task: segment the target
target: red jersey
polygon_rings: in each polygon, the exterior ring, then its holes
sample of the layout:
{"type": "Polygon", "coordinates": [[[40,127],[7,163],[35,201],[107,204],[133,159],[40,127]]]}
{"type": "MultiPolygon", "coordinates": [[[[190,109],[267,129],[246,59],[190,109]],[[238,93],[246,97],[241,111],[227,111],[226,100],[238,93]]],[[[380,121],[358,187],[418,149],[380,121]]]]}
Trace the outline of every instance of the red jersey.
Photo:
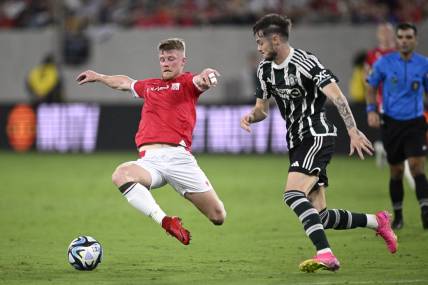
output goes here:
{"type": "Polygon", "coordinates": [[[140,121],[138,130],[135,137],[136,146],[139,147],[144,144],[155,143],[166,143],[180,145],[190,149],[192,141],[192,134],[195,126],[196,118],[196,103],[202,91],[197,88],[193,82],[193,74],[186,72],[171,80],[155,79],[149,79],[134,81],[131,86],[131,91],[135,97],[139,97],[144,99],[144,104],[142,108],[140,121]]]}
{"type": "MultiPolygon", "coordinates": [[[[384,55],[389,53],[395,50],[396,49],[382,49],[378,47],[368,51],[366,56],[365,63],[372,69],[374,64],[378,59],[384,55]]],[[[382,84],[380,84],[378,88],[378,90],[376,98],[377,104],[380,112],[382,112],[382,84]]]]}
{"type": "Polygon", "coordinates": [[[378,59],[384,55],[391,52],[395,50],[396,49],[382,49],[378,47],[368,51],[366,57],[365,61],[372,69],[372,67],[377,60],[378,59]]]}

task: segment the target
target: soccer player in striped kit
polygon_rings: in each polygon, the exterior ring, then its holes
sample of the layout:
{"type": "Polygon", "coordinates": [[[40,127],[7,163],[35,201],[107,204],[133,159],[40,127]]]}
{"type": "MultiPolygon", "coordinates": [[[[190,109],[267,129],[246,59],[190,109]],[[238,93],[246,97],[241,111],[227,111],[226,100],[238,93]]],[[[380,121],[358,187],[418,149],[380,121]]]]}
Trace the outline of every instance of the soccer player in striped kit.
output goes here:
{"type": "Polygon", "coordinates": [[[264,120],[268,115],[270,97],[274,97],[287,127],[287,141],[289,148],[290,166],[284,193],[284,201],[299,218],[307,235],[316,248],[316,254],[313,258],[303,261],[299,267],[302,272],[313,272],[320,269],[335,271],[339,269],[340,263],[333,253],[326,236],[324,229],[350,229],[358,227],[371,228],[384,239],[390,252],[394,253],[397,248],[396,237],[390,226],[389,213],[382,211],[375,214],[362,214],[340,209],[327,209],[325,192],[328,182],[326,168],[334,152],[336,129],[326,118],[323,106],[327,97],[335,104],[346,126],[350,140],[350,156],[355,152],[364,160],[364,153],[372,154],[373,150],[371,143],[358,129],[346,99],[337,84],[337,79],[331,71],[325,68],[313,54],[290,46],[288,41],[291,22],[288,18],[277,14],[269,14],[258,20],[253,27],[258,49],[264,59],[259,65],[258,72],[259,83],[256,92],[256,103],[251,112],[241,118],[241,128],[251,132],[250,124],[264,120]]]}
{"type": "Polygon", "coordinates": [[[140,155],[140,159],[119,165],[112,175],[113,182],[132,206],[161,225],[166,231],[187,246],[190,241],[190,232],[183,227],[180,218],[173,216],[167,216],[157,203],[149,190],[161,187],[168,183],[180,194],[192,203],[215,225],[223,224],[226,214],[223,204],[206,176],[197,163],[191,152],[192,135],[196,120],[196,102],[202,93],[217,84],[218,71],[210,68],[205,69],[200,73],[195,75],[189,72],[184,72],[184,66],[187,60],[185,53],[185,43],[182,39],[173,38],[162,41],[158,46],[161,77],[142,80],[135,80],[123,75],[105,75],[89,70],[78,75],[77,80],[80,85],[91,82],[100,82],[114,89],[125,91],[130,91],[135,97],[144,99],[139,127],[135,138],[135,142],[140,155]]]}

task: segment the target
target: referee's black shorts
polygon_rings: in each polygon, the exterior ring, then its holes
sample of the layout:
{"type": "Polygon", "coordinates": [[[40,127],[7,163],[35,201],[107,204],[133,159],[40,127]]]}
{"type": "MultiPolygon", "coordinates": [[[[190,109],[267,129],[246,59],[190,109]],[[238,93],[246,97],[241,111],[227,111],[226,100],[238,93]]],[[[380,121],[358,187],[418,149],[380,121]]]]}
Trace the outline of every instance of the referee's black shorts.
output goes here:
{"type": "Polygon", "coordinates": [[[319,177],[318,184],[320,186],[328,186],[328,180],[326,168],[331,159],[334,152],[335,142],[335,136],[319,136],[313,137],[304,138],[302,142],[289,151],[290,166],[288,172],[298,172],[313,176],[314,175],[319,177]]]}
{"type": "Polygon", "coordinates": [[[416,157],[425,156],[427,147],[426,140],[426,135],[427,125],[424,117],[419,117],[414,119],[403,121],[399,121],[385,115],[383,115],[383,120],[381,128],[381,134],[384,147],[387,154],[387,159],[388,163],[394,165],[402,162],[409,157],[416,157]]]}

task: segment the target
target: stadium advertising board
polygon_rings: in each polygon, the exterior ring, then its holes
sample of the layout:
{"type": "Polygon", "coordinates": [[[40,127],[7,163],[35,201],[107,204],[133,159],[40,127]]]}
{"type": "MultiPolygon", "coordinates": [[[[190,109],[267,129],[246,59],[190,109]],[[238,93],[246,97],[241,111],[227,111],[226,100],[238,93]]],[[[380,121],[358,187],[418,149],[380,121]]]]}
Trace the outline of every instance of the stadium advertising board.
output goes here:
{"type": "MultiPolygon", "coordinates": [[[[25,150],[31,147],[43,152],[92,152],[98,150],[135,150],[134,139],[140,117],[141,106],[102,105],[83,103],[70,103],[66,104],[41,104],[34,111],[36,120],[35,127],[31,128],[32,120],[27,111],[24,115],[25,122],[16,119],[16,106],[0,106],[0,149],[17,149],[17,135],[24,139],[19,141],[21,150],[25,150]],[[28,130],[25,132],[16,132],[19,130],[28,130]]],[[[226,153],[282,153],[287,152],[287,146],[285,140],[286,131],[285,124],[276,108],[272,108],[267,119],[259,123],[252,125],[252,130],[250,134],[242,130],[239,125],[239,120],[243,114],[247,113],[251,106],[198,106],[196,127],[193,136],[193,152],[226,153]]],[[[336,146],[336,151],[340,153],[348,153],[349,145],[344,125],[333,106],[327,106],[328,117],[337,127],[339,136],[336,146]]],[[[368,129],[366,125],[364,105],[354,105],[352,106],[358,126],[365,131],[372,140],[377,136],[376,130],[368,129]]]]}

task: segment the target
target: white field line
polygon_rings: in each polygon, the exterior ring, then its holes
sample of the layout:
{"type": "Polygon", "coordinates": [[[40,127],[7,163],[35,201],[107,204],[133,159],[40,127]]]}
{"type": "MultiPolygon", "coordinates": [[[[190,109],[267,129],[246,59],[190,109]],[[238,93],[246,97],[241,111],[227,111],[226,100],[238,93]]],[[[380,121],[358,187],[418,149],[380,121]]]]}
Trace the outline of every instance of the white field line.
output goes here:
{"type": "Polygon", "coordinates": [[[339,285],[343,284],[350,285],[356,284],[354,285],[373,284],[419,284],[417,283],[424,284],[428,284],[428,279],[418,279],[416,280],[402,280],[374,281],[376,280],[370,281],[330,281],[320,282],[300,283],[294,283],[294,285],[339,285]]]}

